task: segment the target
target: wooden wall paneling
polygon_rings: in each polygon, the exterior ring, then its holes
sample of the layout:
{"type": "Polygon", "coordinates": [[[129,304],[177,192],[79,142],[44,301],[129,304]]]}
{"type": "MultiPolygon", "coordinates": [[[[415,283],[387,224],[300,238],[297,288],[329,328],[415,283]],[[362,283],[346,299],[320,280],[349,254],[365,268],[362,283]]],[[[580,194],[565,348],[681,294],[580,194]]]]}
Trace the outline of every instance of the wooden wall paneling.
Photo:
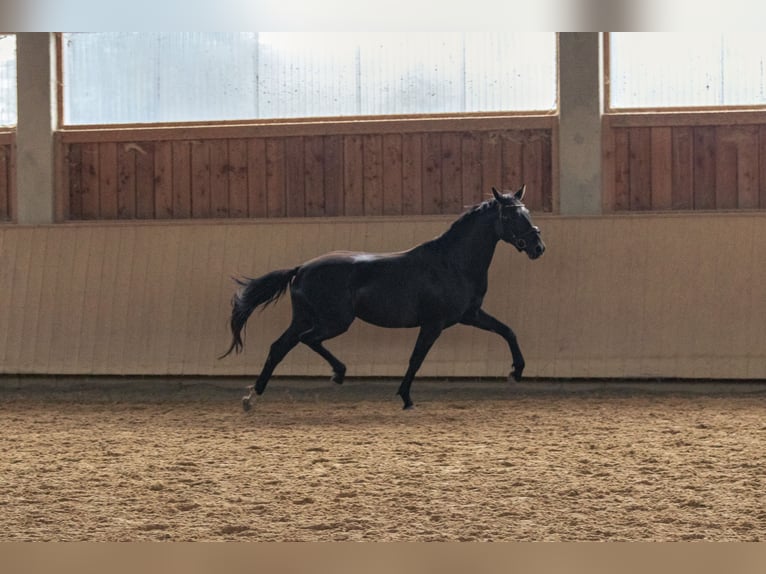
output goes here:
{"type": "Polygon", "coordinates": [[[35,353],[37,342],[36,338],[40,325],[40,304],[44,270],[44,266],[38,263],[46,260],[46,238],[47,232],[29,235],[29,246],[24,251],[23,264],[25,268],[20,276],[24,277],[23,296],[20,305],[22,313],[20,320],[11,331],[13,337],[20,341],[15,350],[17,364],[20,372],[29,372],[37,360],[35,353]]]}
{"type": "Polygon", "coordinates": [[[446,132],[441,135],[442,188],[442,213],[455,214],[462,212],[463,208],[462,174],[463,168],[462,143],[461,134],[456,132],[446,132]]]}
{"type": "Polygon", "coordinates": [[[286,183],[285,174],[285,140],[270,138],[266,142],[266,174],[268,217],[284,217],[287,215],[286,192],[285,187],[286,183]]]}
{"type": "Polygon", "coordinates": [[[155,219],[155,142],[140,142],[136,144],[136,155],[135,159],[136,171],[136,217],[139,219],[155,219]]]}
{"type": "Polygon", "coordinates": [[[541,138],[541,144],[542,148],[540,160],[541,184],[541,194],[543,199],[542,208],[544,212],[551,213],[558,210],[558,206],[554,206],[555,200],[554,182],[558,181],[557,177],[558,169],[553,166],[558,164],[555,155],[553,143],[555,139],[550,132],[546,132],[546,136],[541,138]]]}
{"type": "Polygon", "coordinates": [[[668,127],[651,127],[651,208],[655,210],[670,210],[672,206],[672,129],[668,127]]]}
{"type": "Polygon", "coordinates": [[[10,160],[10,145],[0,145],[0,221],[6,220],[10,220],[10,172],[9,168],[10,160]]]}
{"type": "Polygon", "coordinates": [[[602,209],[606,214],[615,210],[615,188],[616,172],[615,159],[616,147],[615,134],[616,130],[611,126],[610,116],[603,116],[602,121],[602,177],[601,181],[602,191],[602,209]]]}
{"type": "Polygon", "coordinates": [[[428,133],[423,135],[423,163],[422,198],[423,214],[441,214],[443,209],[442,188],[443,183],[442,176],[442,169],[441,134],[437,133],[428,133]]]}
{"type": "Polygon", "coordinates": [[[671,207],[675,210],[689,210],[694,208],[694,141],[692,127],[672,127],[672,176],[671,207]]]}
{"type": "Polygon", "coordinates": [[[15,325],[12,315],[21,311],[22,307],[20,299],[25,291],[19,287],[20,275],[27,270],[19,265],[19,250],[23,248],[22,242],[24,229],[19,229],[16,233],[4,232],[4,228],[0,227],[1,238],[0,243],[0,260],[2,264],[0,275],[0,292],[4,294],[0,300],[0,366],[10,364],[9,343],[14,337],[12,329],[15,325]]]}
{"type": "Polygon", "coordinates": [[[172,184],[173,218],[181,219],[190,218],[192,214],[191,183],[192,178],[191,167],[191,143],[188,141],[174,141],[172,144],[172,184]]]}
{"type": "Polygon", "coordinates": [[[501,136],[502,148],[502,160],[501,187],[503,190],[516,191],[524,184],[523,163],[523,150],[527,142],[524,134],[514,131],[505,133],[501,136]]]}
{"type": "Polygon", "coordinates": [[[69,195],[67,217],[71,219],[82,219],[82,198],[81,187],[82,183],[81,152],[82,149],[81,144],[71,144],[66,147],[68,147],[66,164],[65,168],[69,185],[67,195],[69,195]]]}
{"type": "Polygon", "coordinates": [[[228,141],[224,139],[210,141],[210,190],[211,212],[212,217],[220,218],[224,218],[228,217],[230,213],[229,196],[229,178],[231,167],[229,160],[229,156],[228,141]]]}
{"type": "Polygon", "coordinates": [[[364,194],[363,141],[362,136],[354,135],[344,137],[343,141],[344,169],[344,175],[343,179],[344,183],[344,207],[343,214],[347,216],[356,216],[364,214],[364,205],[363,200],[364,194]]]}
{"type": "Polygon", "coordinates": [[[45,319],[51,323],[50,349],[47,354],[45,367],[41,366],[42,372],[61,373],[66,372],[75,348],[74,346],[79,337],[79,325],[77,321],[77,311],[74,307],[75,296],[80,287],[80,282],[75,277],[73,272],[76,247],[77,230],[61,227],[59,231],[48,236],[55,242],[55,248],[50,251],[50,255],[55,255],[50,262],[54,272],[51,279],[56,302],[48,307],[48,313],[45,319]]]}
{"type": "Polygon", "coordinates": [[[117,198],[117,181],[118,177],[117,168],[117,144],[113,142],[104,142],[99,144],[98,157],[98,161],[99,165],[98,169],[99,183],[98,187],[99,199],[99,208],[98,219],[116,219],[118,211],[117,198]]]}
{"type": "Polygon", "coordinates": [[[305,163],[304,137],[289,137],[285,139],[285,177],[286,195],[287,217],[302,217],[306,216],[305,163]]]}
{"type": "Polygon", "coordinates": [[[227,140],[228,148],[228,161],[226,167],[226,173],[229,199],[228,210],[229,217],[239,218],[248,217],[249,213],[248,200],[248,140],[240,139],[227,140]]]}
{"type": "Polygon", "coordinates": [[[535,211],[543,211],[546,200],[546,195],[549,193],[544,184],[543,171],[543,134],[539,132],[535,132],[523,143],[521,160],[522,164],[521,183],[527,185],[527,193],[524,201],[528,208],[535,211]]]}
{"type": "Polygon", "coordinates": [[[694,162],[694,194],[693,198],[694,209],[705,210],[715,209],[716,203],[716,126],[697,126],[693,128],[694,148],[693,152],[694,162]]]}
{"type": "Polygon", "coordinates": [[[423,152],[422,134],[403,134],[402,139],[402,211],[404,215],[423,214],[422,194],[423,152]]]}
{"type": "Polygon", "coordinates": [[[212,216],[211,185],[210,141],[193,141],[191,144],[191,216],[194,218],[208,218],[212,216]]]}
{"type": "Polygon", "coordinates": [[[247,196],[248,214],[250,217],[263,218],[268,216],[268,201],[266,147],[266,140],[262,138],[252,138],[247,141],[247,196]]]}
{"type": "Polygon", "coordinates": [[[758,154],[759,176],[758,192],[759,194],[759,207],[762,209],[766,209],[766,125],[760,125],[758,129],[759,135],[759,149],[758,154]]]}
{"type": "Polygon", "coordinates": [[[614,130],[614,173],[613,196],[613,209],[616,211],[625,211],[630,209],[630,157],[629,130],[624,128],[614,130]]]}
{"type": "Polygon", "coordinates": [[[323,136],[310,136],[305,138],[304,142],[305,146],[305,168],[304,173],[305,185],[305,214],[309,217],[320,217],[326,215],[325,196],[325,153],[324,146],[325,142],[323,136]]]}
{"type": "Polygon", "coordinates": [[[117,153],[118,169],[117,195],[118,213],[118,218],[123,219],[133,219],[136,215],[136,155],[135,144],[127,143],[118,145],[117,153]]]}
{"type": "Polygon", "coordinates": [[[757,209],[759,205],[759,181],[760,177],[759,158],[759,126],[747,125],[737,129],[734,135],[737,149],[738,162],[737,167],[737,207],[743,209],[757,209]]]}
{"type": "Polygon", "coordinates": [[[481,142],[475,133],[471,132],[461,132],[461,142],[462,168],[461,172],[462,209],[479,203],[488,197],[489,190],[483,189],[482,184],[481,161],[481,142]]]}
{"type": "Polygon", "coordinates": [[[493,186],[501,190],[503,186],[503,144],[500,134],[495,132],[482,133],[481,146],[482,189],[485,196],[489,193],[493,186]]]}
{"type": "Polygon", "coordinates": [[[652,208],[652,200],[651,177],[652,172],[651,165],[652,156],[651,141],[651,128],[645,127],[639,127],[630,129],[629,136],[629,206],[632,211],[644,211],[652,208]]]}
{"type": "Polygon", "coordinates": [[[383,139],[383,162],[382,175],[383,215],[401,215],[403,211],[403,151],[402,136],[398,134],[384,134],[383,139]]]}
{"type": "Polygon", "coordinates": [[[736,209],[738,201],[738,157],[737,128],[721,126],[717,128],[715,159],[715,208],[720,209],[736,209]]]}
{"type": "Polygon", "coordinates": [[[81,197],[82,207],[81,218],[89,220],[97,219],[100,217],[99,186],[99,144],[95,143],[87,143],[82,145],[81,168],[82,172],[81,177],[81,197]]]}
{"type": "Polygon", "coordinates": [[[330,216],[338,216],[343,214],[344,182],[344,170],[343,137],[338,135],[323,136],[324,140],[324,189],[325,215],[330,216]]]}
{"type": "Polygon", "coordinates": [[[382,136],[378,134],[368,134],[363,137],[363,203],[364,215],[383,215],[383,145],[382,136]]]}
{"type": "Polygon", "coordinates": [[[160,141],[155,142],[154,153],[154,214],[156,219],[170,219],[175,218],[173,198],[173,159],[172,142],[168,141],[160,141]]]}

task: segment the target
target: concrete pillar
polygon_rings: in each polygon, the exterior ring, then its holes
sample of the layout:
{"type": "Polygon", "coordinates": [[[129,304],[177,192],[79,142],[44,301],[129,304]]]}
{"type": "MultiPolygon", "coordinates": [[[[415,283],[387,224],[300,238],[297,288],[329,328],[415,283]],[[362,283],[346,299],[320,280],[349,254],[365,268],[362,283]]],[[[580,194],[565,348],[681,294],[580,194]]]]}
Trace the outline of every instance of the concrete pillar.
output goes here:
{"type": "Polygon", "coordinates": [[[56,55],[54,34],[36,33],[17,33],[17,48],[18,120],[16,138],[17,196],[17,219],[19,224],[31,224],[50,223],[54,221],[54,200],[55,196],[53,135],[57,120],[57,109],[55,83],[56,69],[56,55]]]}
{"type": "Polygon", "coordinates": [[[565,215],[600,214],[602,209],[601,146],[601,113],[602,107],[600,34],[596,32],[559,33],[559,98],[560,120],[559,142],[560,214],[565,215]]]}

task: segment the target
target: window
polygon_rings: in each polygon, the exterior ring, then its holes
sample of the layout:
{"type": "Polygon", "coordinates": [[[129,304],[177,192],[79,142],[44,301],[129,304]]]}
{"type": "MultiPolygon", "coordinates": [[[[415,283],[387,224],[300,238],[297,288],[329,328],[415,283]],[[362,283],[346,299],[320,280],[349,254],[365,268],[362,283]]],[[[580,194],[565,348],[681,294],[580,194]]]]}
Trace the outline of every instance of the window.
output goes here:
{"type": "Polygon", "coordinates": [[[350,116],[403,115],[446,113],[551,111],[556,109],[556,39],[552,33],[194,33],[79,33],[62,35],[64,81],[63,120],[66,125],[220,121],[350,116]]]}
{"type": "Polygon", "coordinates": [[[17,91],[16,68],[16,40],[15,35],[10,34],[6,35],[0,35],[0,127],[8,127],[15,126],[17,122],[17,91]]]}
{"type": "Polygon", "coordinates": [[[766,61],[766,35],[745,33],[729,34],[707,32],[703,33],[609,33],[609,88],[611,109],[706,107],[754,107],[766,105],[766,80],[764,68],[766,61]]]}

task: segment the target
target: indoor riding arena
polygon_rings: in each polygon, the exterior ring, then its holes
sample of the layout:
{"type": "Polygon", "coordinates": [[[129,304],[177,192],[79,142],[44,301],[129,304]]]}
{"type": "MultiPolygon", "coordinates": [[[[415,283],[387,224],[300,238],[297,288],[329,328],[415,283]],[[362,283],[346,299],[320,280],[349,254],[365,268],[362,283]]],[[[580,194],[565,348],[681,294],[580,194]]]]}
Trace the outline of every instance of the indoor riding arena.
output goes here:
{"type": "MultiPolygon", "coordinates": [[[[20,33],[0,35],[0,101],[15,104],[0,108],[0,535],[1,541],[766,541],[766,108],[720,69],[721,82],[744,99],[703,100],[693,66],[682,95],[672,83],[677,70],[655,87],[627,33],[379,34],[374,49],[355,34],[321,50],[303,33],[206,33],[78,34],[20,33]],[[243,410],[243,400],[291,320],[290,294],[252,313],[243,332],[244,350],[219,359],[231,345],[230,318],[238,279],[291,269],[328,252],[389,253],[404,251],[440,236],[477,203],[497,210],[491,188],[513,193],[526,184],[524,203],[546,249],[538,259],[519,251],[516,234],[497,241],[481,308],[514,332],[526,364],[520,382],[508,375],[516,367],[503,333],[457,324],[444,330],[427,353],[411,385],[413,408],[403,410],[398,388],[421,341],[418,327],[384,328],[358,320],[324,345],[348,368],[341,385],[317,349],[299,343],[277,366],[268,387],[243,410]],[[258,88],[224,90],[257,101],[256,111],[238,101],[216,109],[216,88],[256,61],[258,88]],[[135,56],[125,79],[96,71],[129,54],[135,56]],[[447,70],[460,53],[462,86],[426,70],[447,70]],[[352,90],[340,78],[361,82],[347,110],[337,102],[352,90]],[[170,84],[180,94],[143,92],[170,84]],[[291,89],[268,88],[270,77],[291,89]]],[[[766,52],[744,54],[735,37],[719,33],[705,48],[726,71],[765,61],[766,52]]],[[[658,39],[682,61],[701,39],[670,33],[658,39]]]]}

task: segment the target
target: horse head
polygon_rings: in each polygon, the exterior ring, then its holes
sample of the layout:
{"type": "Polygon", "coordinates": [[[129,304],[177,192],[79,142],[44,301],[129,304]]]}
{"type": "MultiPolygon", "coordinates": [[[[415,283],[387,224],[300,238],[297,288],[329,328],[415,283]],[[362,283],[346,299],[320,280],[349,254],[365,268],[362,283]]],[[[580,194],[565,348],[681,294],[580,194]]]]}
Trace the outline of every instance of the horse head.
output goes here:
{"type": "Polygon", "coordinates": [[[545,245],[541,238],[540,229],[533,224],[528,210],[522,202],[527,187],[523,185],[516,193],[500,193],[495,187],[491,188],[498,207],[498,217],[496,223],[496,230],[500,239],[515,246],[519,252],[525,252],[530,259],[536,259],[542,255],[545,250],[545,245]]]}

